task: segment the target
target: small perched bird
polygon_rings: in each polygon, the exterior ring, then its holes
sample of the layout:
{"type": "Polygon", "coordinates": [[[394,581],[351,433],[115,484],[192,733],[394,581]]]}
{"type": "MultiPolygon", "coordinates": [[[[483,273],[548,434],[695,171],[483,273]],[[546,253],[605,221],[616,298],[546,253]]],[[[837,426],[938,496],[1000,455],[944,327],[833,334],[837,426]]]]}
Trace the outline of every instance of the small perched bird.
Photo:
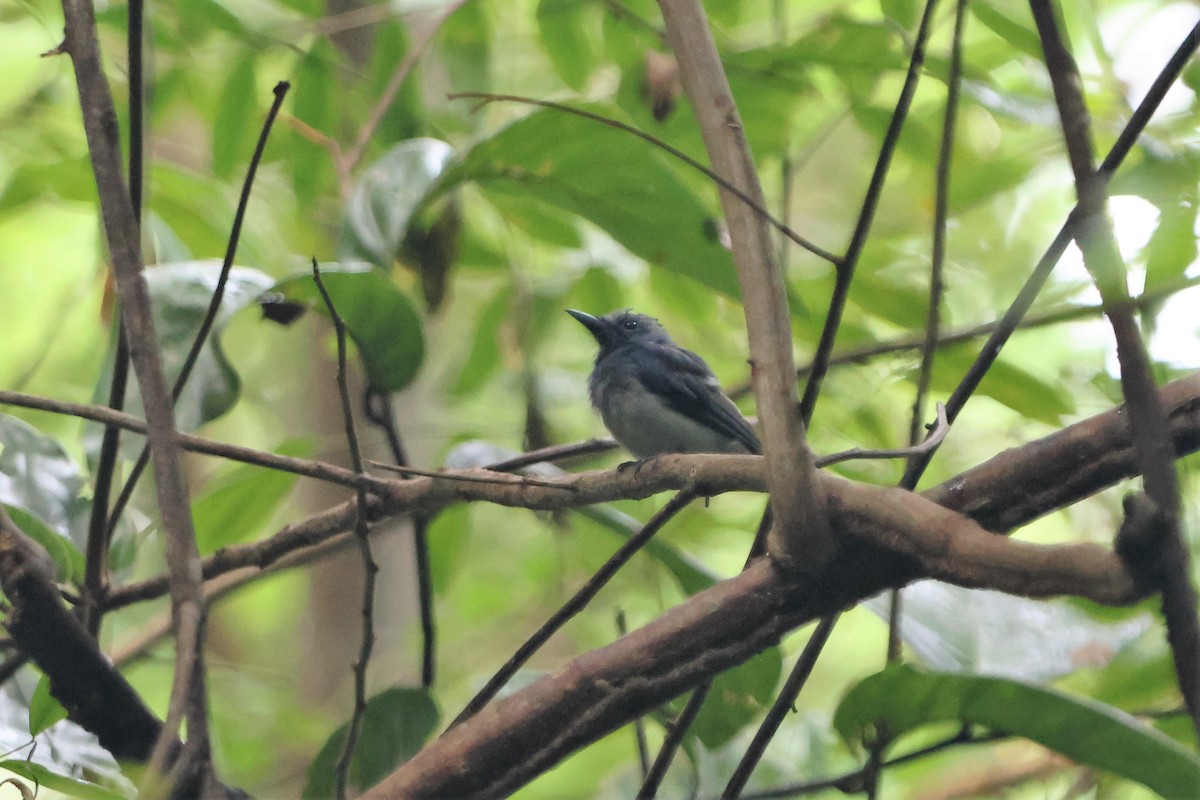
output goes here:
{"type": "Polygon", "coordinates": [[[754,431],[730,399],[721,393],[716,376],[701,357],[675,344],[657,320],[625,309],[598,317],[572,309],[567,312],[587,328],[600,346],[589,381],[589,397],[615,439],[639,460],[664,453],[762,453],[761,443],[754,431]]]}

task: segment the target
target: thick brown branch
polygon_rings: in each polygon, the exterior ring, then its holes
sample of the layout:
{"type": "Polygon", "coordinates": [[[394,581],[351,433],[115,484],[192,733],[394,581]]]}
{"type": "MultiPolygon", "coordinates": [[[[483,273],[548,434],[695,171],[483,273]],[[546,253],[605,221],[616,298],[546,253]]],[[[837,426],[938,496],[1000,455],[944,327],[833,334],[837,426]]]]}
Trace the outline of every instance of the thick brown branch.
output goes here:
{"type": "MultiPolygon", "coordinates": [[[[968,517],[989,531],[1006,532],[1138,474],[1136,458],[1122,409],[1113,409],[1072,425],[1052,435],[999,454],[987,462],[922,493],[926,498],[968,517]]],[[[380,516],[418,512],[432,514],[454,502],[481,501],[540,510],[557,510],[622,499],[640,499],[657,493],[693,487],[700,496],[713,496],[730,491],[762,491],[765,486],[762,458],[751,456],[672,455],[647,461],[639,470],[580,473],[560,480],[573,491],[523,485],[516,475],[511,485],[455,482],[442,477],[390,483],[394,490],[386,499],[374,502],[371,513],[380,516]]],[[[289,526],[266,540],[220,550],[202,564],[206,579],[247,566],[265,568],[284,556],[343,534],[353,522],[353,503],[346,503],[289,526]]],[[[1165,385],[1159,392],[1168,415],[1177,456],[1200,450],[1200,373],[1165,385]]],[[[167,589],[167,579],[161,576],[114,590],[108,599],[111,608],[161,596],[167,589]]]]}
{"type": "Polygon", "coordinates": [[[136,692],[106,658],[80,622],[67,609],[54,585],[53,567],[47,554],[20,531],[0,505],[0,585],[12,606],[5,625],[14,640],[48,677],[52,693],[67,710],[70,719],[97,736],[101,745],[117,758],[143,762],[148,759],[162,729],[162,724],[148,708],[136,692]]]}
{"type": "MultiPolygon", "coordinates": [[[[807,447],[804,422],[799,414],[787,297],[766,221],[724,188],[720,193],[742,292],[751,355],[752,377],[763,431],[775,525],[771,533],[769,552],[794,567],[817,575],[836,552],[836,543],[829,530],[813,455],[807,447]]],[[[762,205],[762,192],[738,111],[709,29],[707,18],[699,0],[659,0],[669,41],[679,63],[683,86],[690,100],[714,170],[762,205]]]]}
{"type": "Polygon", "coordinates": [[[1200,735],[1200,618],[1197,614],[1197,594],[1191,583],[1190,555],[1183,536],[1180,500],[1166,413],[1159,400],[1149,357],[1134,315],[1134,304],[1128,293],[1126,269],[1107,210],[1107,178],[1095,170],[1090,124],[1078,69],[1067,47],[1050,0],[1031,0],[1030,4],[1042,43],[1074,177],[1077,193],[1078,242],[1085,265],[1095,281],[1114,332],[1121,371],[1121,382],[1146,494],[1157,505],[1165,533],[1161,541],[1161,577],[1164,614],[1180,687],[1196,731],[1200,735]]]}
{"type": "Polygon", "coordinates": [[[612,645],[581,656],[527,688],[493,704],[438,739],[369,793],[367,798],[489,798],[506,796],[572,751],[649,711],[706,679],[772,645],[790,629],[842,609],[885,588],[895,588],[920,577],[936,577],[966,586],[984,586],[1036,597],[1070,593],[1102,603],[1127,604],[1144,597],[1140,583],[1113,552],[1088,544],[1043,548],[998,536],[919,495],[826,477],[823,487],[842,548],[818,584],[794,571],[780,571],[769,558],[758,561],[741,574],[699,594],[612,645]]]}

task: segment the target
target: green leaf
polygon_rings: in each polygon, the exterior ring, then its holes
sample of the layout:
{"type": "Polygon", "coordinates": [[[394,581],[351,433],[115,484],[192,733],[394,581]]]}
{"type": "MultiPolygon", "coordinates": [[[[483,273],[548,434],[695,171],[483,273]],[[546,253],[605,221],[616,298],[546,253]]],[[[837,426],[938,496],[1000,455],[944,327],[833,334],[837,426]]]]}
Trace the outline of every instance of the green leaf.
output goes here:
{"type": "MultiPolygon", "coordinates": [[[[279,506],[289,495],[298,477],[294,474],[245,464],[236,464],[223,471],[213,488],[193,504],[197,543],[203,554],[208,554],[218,549],[254,536],[270,519],[279,506]]],[[[305,457],[311,454],[312,446],[307,440],[295,440],[285,443],[274,451],[281,456],[305,457]]]]}
{"type": "Polygon", "coordinates": [[[213,125],[212,140],[214,174],[221,179],[229,178],[240,160],[248,156],[249,150],[245,146],[249,138],[248,134],[256,105],[256,93],[255,54],[251,53],[236,62],[223,88],[213,125]]]}
{"type": "Polygon", "coordinates": [[[0,769],[6,770],[36,784],[42,788],[59,792],[68,797],[84,800],[128,800],[127,795],[99,784],[57,773],[39,763],[15,759],[0,760],[0,769]]]}
{"type": "MultiPolygon", "coordinates": [[[[317,37],[311,49],[301,60],[296,69],[295,90],[292,94],[292,114],[308,127],[334,137],[339,129],[333,101],[336,92],[333,74],[336,52],[327,37],[317,37]]],[[[312,206],[322,188],[332,180],[332,167],[328,152],[324,147],[297,132],[293,134],[287,151],[291,157],[291,174],[297,197],[302,206],[312,206]]]]}
{"type": "MultiPolygon", "coordinates": [[[[660,538],[651,538],[642,551],[661,563],[675,578],[686,593],[695,594],[714,585],[720,578],[698,560],[660,538]]],[[[642,528],[642,522],[610,506],[585,506],[574,510],[579,514],[591,520],[624,539],[628,539],[642,528]]]]}
{"type": "MultiPolygon", "coordinates": [[[[919,581],[904,588],[904,624],[900,635],[927,667],[939,670],[991,675],[1041,681],[1064,676],[1085,667],[1101,667],[1150,628],[1151,618],[1147,613],[1111,624],[1090,618],[1086,612],[1065,601],[1046,602],[989,591],[963,588],[935,581],[919,581]]],[[[888,617],[890,599],[883,594],[863,604],[884,619],[888,617]]]]}
{"type": "Polygon", "coordinates": [[[1028,23],[1017,20],[1003,12],[994,4],[988,0],[979,0],[970,4],[970,11],[982,24],[1019,51],[1040,61],[1043,59],[1040,40],[1036,32],[1028,23]]]}
{"type": "Polygon", "coordinates": [[[79,473],[79,467],[57,441],[16,417],[0,414],[0,501],[21,507],[60,535],[72,530],[72,524],[86,509],[79,497],[86,483],[79,473]]]}
{"type": "MultiPolygon", "coordinates": [[[[1073,397],[1061,385],[1048,383],[1002,357],[994,363],[980,384],[978,392],[1025,416],[1056,427],[1060,425],[1062,417],[1074,411],[1073,397]]],[[[939,350],[933,377],[934,387],[940,391],[950,391],[969,367],[974,357],[973,346],[956,345],[939,350]]]]}
{"type": "Polygon", "coordinates": [[[491,67],[493,43],[503,44],[498,41],[491,21],[482,4],[466,3],[461,5],[442,23],[438,38],[440,46],[438,54],[449,75],[448,85],[476,88],[492,86],[491,67]]]}
{"type": "MultiPolygon", "coordinates": [[[[235,403],[240,393],[240,380],[221,347],[220,335],[225,325],[234,314],[254,302],[273,283],[272,278],[257,270],[243,267],[232,267],[227,281],[224,296],[211,333],[197,361],[183,393],[176,404],[176,414],[181,430],[190,431],[226,413],[235,403]]],[[[169,382],[175,380],[207,312],[220,272],[220,261],[206,260],[164,264],[144,272],[153,305],[154,319],[164,366],[169,382]]],[[[131,382],[126,410],[140,417],[142,407],[135,383],[131,382]]],[[[111,367],[109,363],[99,386],[107,387],[110,381],[111,367]]]]}
{"type": "Polygon", "coordinates": [[[348,260],[365,259],[385,270],[390,269],[414,221],[414,217],[429,197],[429,191],[444,171],[452,151],[451,146],[437,139],[422,138],[404,141],[395,145],[367,169],[356,184],[346,209],[342,230],[343,253],[348,260]]]}
{"type": "Polygon", "coordinates": [[[916,0],[880,0],[880,7],[885,15],[906,29],[914,26],[918,19],[918,5],[916,0]]]}
{"type": "Polygon", "coordinates": [[[50,694],[49,679],[44,673],[39,679],[30,700],[29,709],[29,731],[31,736],[36,736],[51,726],[67,717],[67,710],[50,694]]]}
{"type": "MultiPolygon", "coordinates": [[[[399,64],[408,56],[411,45],[408,29],[402,16],[394,16],[372,26],[374,40],[371,59],[367,72],[369,76],[368,94],[372,102],[386,93],[399,64]]],[[[410,69],[408,76],[388,107],[377,128],[389,137],[383,141],[398,141],[415,137],[424,126],[419,63],[410,69]]]]}
{"type": "Polygon", "coordinates": [[[541,0],[537,5],[536,20],[542,45],[558,73],[567,85],[576,90],[582,90],[596,62],[596,56],[593,37],[589,35],[588,27],[597,21],[594,13],[599,8],[576,0],[541,0]]]}
{"type": "Polygon", "coordinates": [[[742,728],[763,713],[772,700],[782,669],[782,657],[779,648],[770,648],[739,665],[718,675],[693,726],[693,731],[706,747],[712,750],[724,745],[740,732],[742,728]]]}
{"type": "MultiPolygon", "coordinates": [[[[363,719],[361,732],[350,768],[349,783],[359,790],[364,790],[374,785],[417,752],[438,726],[441,715],[428,692],[420,689],[392,687],[369,699],[363,719]]],[[[324,800],[335,795],[335,769],[344,747],[347,725],[342,725],[331,735],[310,766],[306,785],[302,797],[306,800],[324,800]]]]}
{"type": "MultiPolygon", "coordinates": [[[[394,392],[406,387],[416,375],[424,356],[424,339],[422,321],[411,301],[384,272],[362,263],[327,264],[320,267],[322,279],[349,334],[356,344],[371,386],[379,391],[394,392]]],[[[279,281],[272,289],[272,294],[314,309],[327,316],[327,310],[310,273],[279,281]]]]}
{"type": "Polygon", "coordinates": [[[908,665],[897,665],[862,680],[844,696],[833,722],[840,735],[850,744],[868,745],[882,729],[892,738],[930,724],[953,722],[978,725],[1030,739],[1079,763],[1102,769],[1142,784],[1168,798],[1193,798],[1200,781],[1200,760],[1170,738],[1117,709],[1053,690],[1009,679],[927,672],[908,665]]]}
{"type": "MultiPolygon", "coordinates": [[[[711,209],[699,200],[653,147],[607,125],[551,110],[540,110],[527,116],[461,155],[442,180],[443,191],[463,180],[474,181],[492,195],[534,198],[588,220],[601,228],[627,249],[653,265],[688,276],[732,298],[740,295],[730,253],[720,244],[717,221],[711,209]]],[[[591,106],[586,109],[611,117],[620,114],[612,108],[591,106]]]]}
{"type": "Polygon", "coordinates": [[[1197,258],[1197,245],[1195,231],[1197,213],[1196,198],[1187,202],[1179,203],[1163,208],[1158,224],[1146,247],[1146,273],[1145,286],[1147,290],[1160,287],[1183,275],[1187,269],[1197,258]]]}
{"type": "Polygon", "coordinates": [[[83,579],[85,568],[84,557],[72,540],[65,535],[58,533],[39,518],[23,508],[13,505],[4,504],[4,508],[21,531],[44,548],[55,565],[57,579],[64,582],[80,583],[83,579]]]}
{"type": "Polygon", "coordinates": [[[505,286],[475,315],[477,320],[469,352],[450,391],[451,396],[460,397],[476,392],[494,372],[500,363],[500,327],[510,313],[514,293],[510,286],[505,286]]]}

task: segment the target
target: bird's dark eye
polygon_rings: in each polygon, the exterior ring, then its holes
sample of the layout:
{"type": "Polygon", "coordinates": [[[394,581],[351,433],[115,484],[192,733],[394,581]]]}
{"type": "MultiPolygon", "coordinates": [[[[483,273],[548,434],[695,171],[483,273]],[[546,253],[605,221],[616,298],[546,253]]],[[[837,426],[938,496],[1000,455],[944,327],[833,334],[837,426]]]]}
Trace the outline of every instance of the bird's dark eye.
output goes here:
{"type": "Polygon", "coordinates": [[[627,330],[635,330],[638,328],[638,324],[637,320],[630,319],[623,322],[623,327],[627,330]]]}

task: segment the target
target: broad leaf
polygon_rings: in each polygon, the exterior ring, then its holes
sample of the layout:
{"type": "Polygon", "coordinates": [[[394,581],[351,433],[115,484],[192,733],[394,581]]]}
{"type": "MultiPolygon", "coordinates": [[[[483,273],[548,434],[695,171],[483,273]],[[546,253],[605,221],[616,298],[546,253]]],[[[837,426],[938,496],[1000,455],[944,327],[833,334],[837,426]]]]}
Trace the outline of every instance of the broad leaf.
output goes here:
{"type": "Polygon", "coordinates": [[[23,508],[5,504],[5,509],[13,521],[22,532],[45,550],[55,564],[57,580],[78,583],[84,579],[85,566],[83,554],[68,536],[56,532],[39,518],[23,508]]]}
{"type": "MultiPolygon", "coordinates": [[[[272,278],[257,270],[243,267],[232,267],[214,326],[198,358],[182,394],[176,404],[176,417],[181,430],[190,431],[226,413],[237,402],[242,383],[222,348],[220,338],[222,330],[234,314],[254,302],[272,283],[272,278]]],[[[220,274],[221,263],[215,259],[162,264],[144,272],[153,305],[155,327],[168,381],[173,383],[180,371],[208,309],[220,274]]],[[[142,416],[142,405],[136,382],[131,376],[126,411],[137,416],[142,416]]],[[[108,363],[97,388],[98,394],[106,394],[111,378],[112,363],[108,363]]],[[[125,443],[134,441],[133,437],[124,437],[125,443]]]]}
{"type": "Polygon", "coordinates": [[[55,439],[48,437],[18,418],[0,414],[0,501],[23,508],[61,535],[67,534],[86,507],[86,502],[80,498],[85,483],[78,466],[55,439]]]}
{"type": "Polygon", "coordinates": [[[847,693],[836,712],[834,723],[840,735],[851,745],[867,745],[880,729],[893,738],[927,725],[950,722],[978,725],[1029,739],[1082,764],[1111,772],[1144,785],[1167,798],[1191,798],[1200,784],[1200,759],[1173,740],[1115,708],[1050,689],[1010,679],[925,672],[907,665],[896,665],[863,680],[847,693]]]}
{"type": "MultiPolygon", "coordinates": [[[[928,667],[941,671],[987,674],[1029,680],[1046,680],[1063,676],[1085,667],[1101,668],[1148,629],[1152,621],[1144,614],[1115,623],[1097,621],[1079,608],[1062,601],[1039,601],[991,591],[967,589],[935,581],[921,581],[904,588],[904,620],[900,635],[928,667]]],[[[890,604],[885,594],[865,602],[866,607],[886,620],[890,604]]]]}
{"type": "Polygon", "coordinates": [[[385,270],[390,269],[410,231],[415,215],[428,198],[429,190],[442,174],[451,155],[451,146],[437,139],[421,138],[399,142],[384,155],[370,165],[356,184],[347,206],[342,235],[344,256],[348,260],[363,258],[385,270]]]}
{"type": "Polygon", "coordinates": [[[241,161],[249,159],[252,122],[256,105],[256,60],[253,54],[248,54],[236,62],[226,81],[213,125],[212,147],[213,153],[213,172],[217,177],[226,178],[231,176],[241,161]]]}
{"type": "Polygon", "coordinates": [[[762,714],[772,702],[782,669],[782,657],[779,649],[774,647],[760,653],[747,661],[717,676],[693,727],[696,736],[710,749],[715,749],[730,741],[743,727],[762,714]]]}
{"type": "MultiPolygon", "coordinates": [[[[602,123],[551,110],[541,110],[521,119],[463,154],[442,180],[443,191],[464,180],[474,181],[490,195],[532,197],[593,222],[630,251],[655,266],[688,276],[733,298],[740,294],[730,254],[721,243],[713,210],[703,205],[652,146],[602,123]]],[[[586,109],[607,116],[620,116],[613,108],[590,106],[586,109]]]]}
{"type": "MultiPolygon", "coordinates": [[[[327,264],[320,267],[322,280],[349,335],[357,346],[371,386],[380,391],[396,392],[408,385],[416,375],[424,357],[424,338],[422,321],[411,301],[384,272],[362,263],[327,264]]],[[[328,312],[311,274],[303,274],[277,282],[263,302],[268,305],[287,302],[314,309],[328,317],[328,312]]]]}
{"type": "Polygon", "coordinates": [[[45,675],[41,675],[30,701],[29,708],[29,731],[32,736],[36,736],[51,726],[67,717],[67,710],[50,694],[49,685],[49,678],[45,675]]]}
{"type": "Polygon", "coordinates": [[[60,773],[38,763],[16,759],[7,759],[0,762],[0,769],[6,770],[19,776],[44,789],[52,790],[67,797],[82,800],[127,800],[132,796],[92,782],[60,773]]]}
{"type": "MultiPolygon", "coordinates": [[[[392,687],[369,699],[363,719],[361,732],[350,768],[349,783],[360,791],[374,785],[416,753],[439,725],[440,714],[428,692],[420,689],[392,687]]],[[[347,728],[345,724],[334,732],[310,765],[307,782],[302,796],[307,800],[324,800],[335,795],[335,769],[343,750],[347,728]]]]}
{"type": "MultiPolygon", "coordinates": [[[[267,523],[295,485],[298,476],[292,473],[245,464],[234,464],[223,471],[212,488],[193,504],[197,543],[202,553],[206,554],[253,536],[267,523]]],[[[312,447],[305,439],[285,443],[274,451],[280,455],[296,457],[311,455],[312,447]]]]}

